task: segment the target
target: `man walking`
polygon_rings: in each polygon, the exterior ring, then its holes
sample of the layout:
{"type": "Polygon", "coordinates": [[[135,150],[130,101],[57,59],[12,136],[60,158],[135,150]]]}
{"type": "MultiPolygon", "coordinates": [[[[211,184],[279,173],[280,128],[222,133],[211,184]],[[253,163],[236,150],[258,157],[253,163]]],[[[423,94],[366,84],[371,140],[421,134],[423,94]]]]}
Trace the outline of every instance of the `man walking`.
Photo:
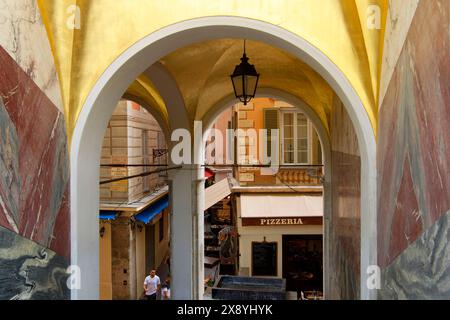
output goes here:
{"type": "Polygon", "coordinates": [[[161,286],[160,279],[156,274],[156,270],[150,270],[150,275],[146,277],[144,281],[144,285],[145,295],[147,300],[156,300],[157,296],[157,293],[160,292],[161,286]]]}

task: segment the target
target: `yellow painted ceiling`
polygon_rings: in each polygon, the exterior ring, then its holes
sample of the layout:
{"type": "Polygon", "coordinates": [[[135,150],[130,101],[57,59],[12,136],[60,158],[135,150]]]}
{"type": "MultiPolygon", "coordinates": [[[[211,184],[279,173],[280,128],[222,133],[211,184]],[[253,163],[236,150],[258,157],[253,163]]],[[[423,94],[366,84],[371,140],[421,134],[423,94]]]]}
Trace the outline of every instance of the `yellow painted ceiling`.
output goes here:
{"type": "MultiPolygon", "coordinates": [[[[383,20],[386,14],[388,0],[228,0],[169,0],[165,1],[153,0],[37,0],[48,33],[54,56],[63,98],[68,135],[70,140],[79,114],[90,91],[105,69],[124,51],[139,40],[151,33],[166,26],[185,20],[208,16],[234,16],[245,17],[277,25],[305,39],[324,53],[342,70],[360,97],[376,131],[377,107],[376,94],[378,89],[384,28],[384,20],[380,30],[367,30],[367,4],[377,4],[381,7],[383,20]],[[71,15],[68,11],[69,5],[76,5],[80,8],[81,29],[67,29],[67,22],[71,15]]],[[[212,99],[205,90],[201,97],[185,96],[189,109],[193,100],[198,100],[199,104],[198,112],[202,113],[212,99]]],[[[210,94],[216,93],[221,84],[210,85],[210,94]]],[[[215,73],[220,71],[220,64],[207,76],[216,79],[215,73]]],[[[289,79],[280,79],[280,83],[290,83],[289,79]]],[[[186,84],[179,83],[187,93],[186,84]]],[[[297,79],[303,83],[308,82],[297,79]]]]}
{"type": "MultiPolygon", "coordinates": [[[[195,44],[178,50],[165,57],[160,61],[168,70],[176,81],[184,98],[186,107],[192,120],[201,120],[208,111],[217,103],[234,92],[229,75],[233,72],[235,65],[240,63],[243,51],[243,41],[239,39],[220,39],[195,44]]],[[[260,76],[258,88],[273,88],[285,91],[303,100],[313,108],[319,116],[324,124],[328,128],[328,122],[333,95],[333,90],[316,72],[303,62],[281,50],[260,42],[252,41],[246,41],[246,51],[250,63],[255,65],[260,76]]]]}
{"type": "Polygon", "coordinates": [[[154,86],[150,79],[148,79],[145,75],[141,75],[127,88],[126,92],[132,96],[137,97],[141,99],[146,102],[150,106],[155,109],[156,112],[160,114],[161,118],[165,121],[166,126],[169,128],[169,125],[167,108],[163,99],[160,95],[158,91],[154,86]]]}

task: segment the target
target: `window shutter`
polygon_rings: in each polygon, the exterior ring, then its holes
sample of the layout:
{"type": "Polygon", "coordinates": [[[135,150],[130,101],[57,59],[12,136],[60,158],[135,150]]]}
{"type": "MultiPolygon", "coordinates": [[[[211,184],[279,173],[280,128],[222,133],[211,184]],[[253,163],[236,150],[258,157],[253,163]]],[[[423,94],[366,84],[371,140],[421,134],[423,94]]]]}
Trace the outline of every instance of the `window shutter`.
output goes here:
{"type": "Polygon", "coordinates": [[[271,130],[274,129],[278,129],[278,125],[279,121],[278,117],[279,117],[278,109],[273,108],[275,109],[264,109],[264,129],[267,129],[267,154],[270,158],[271,154],[271,130]]]}
{"type": "Polygon", "coordinates": [[[264,112],[264,128],[269,130],[270,132],[270,129],[277,129],[278,127],[278,110],[276,109],[265,109],[264,112]]]}

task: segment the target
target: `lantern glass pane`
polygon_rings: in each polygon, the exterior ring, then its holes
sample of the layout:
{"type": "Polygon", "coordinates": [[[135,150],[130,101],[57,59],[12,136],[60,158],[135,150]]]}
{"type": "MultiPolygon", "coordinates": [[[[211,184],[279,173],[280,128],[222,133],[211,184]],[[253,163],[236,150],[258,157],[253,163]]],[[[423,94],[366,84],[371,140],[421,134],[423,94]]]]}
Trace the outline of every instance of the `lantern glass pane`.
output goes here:
{"type": "Polygon", "coordinates": [[[238,97],[242,96],[243,95],[243,91],[242,76],[236,76],[232,78],[233,86],[234,86],[235,96],[238,97]]]}
{"type": "Polygon", "coordinates": [[[256,76],[245,76],[246,79],[245,84],[246,86],[245,91],[247,96],[249,96],[253,97],[255,92],[257,83],[256,84],[257,78],[256,76]]]}

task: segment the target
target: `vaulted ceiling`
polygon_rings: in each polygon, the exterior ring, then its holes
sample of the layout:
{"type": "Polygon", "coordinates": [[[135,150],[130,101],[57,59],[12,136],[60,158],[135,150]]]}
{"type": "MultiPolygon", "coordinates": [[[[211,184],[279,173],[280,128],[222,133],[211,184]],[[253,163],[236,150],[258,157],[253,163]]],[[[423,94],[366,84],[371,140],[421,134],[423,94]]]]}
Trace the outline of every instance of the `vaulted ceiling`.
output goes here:
{"type": "MultiPolygon", "coordinates": [[[[386,16],[388,11],[388,0],[265,0],[231,1],[201,0],[194,1],[179,0],[163,1],[141,0],[126,1],[122,0],[65,0],[55,1],[37,0],[54,56],[60,84],[69,139],[76,125],[78,117],[95,84],[104,73],[124,52],[144,38],[157,32],[170,29],[172,25],[193,21],[200,18],[224,18],[229,17],[259,21],[286,31],[306,41],[330,59],[342,72],[359,96],[371,122],[375,134],[378,109],[378,98],[386,16]]],[[[242,47],[240,40],[223,39],[193,45],[173,52],[161,60],[176,80],[182,93],[191,118],[198,118],[226,92],[232,92],[227,76],[239,61],[242,47]]],[[[281,88],[304,99],[317,111],[322,119],[326,118],[330,92],[316,74],[291,56],[279,50],[260,43],[249,43],[248,50],[251,60],[262,74],[261,85],[281,88]]],[[[140,88],[146,80],[141,77],[140,88]]]]}
{"type": "MultiPolygon", "coordinates": [[[[176,50],[159,61],[167,70],[175,80],[182,95],[190,120],[201,120],[210,109],[223,99],[233,94],[233,89],[229,75],[233,72],[235,65],[239,64],[243,51],[243,39],[219,39],[198,43],[176,50]]],[[[250,59],[250,63],[254,64],[260,74],[259,89],[264,88],[278,89],[294,96],[302,100],[314,110],[327,129],[333,96],[333,91],[323,78],[302,61],[283,51],[261,42],[246,41],[246,53],[250,59]]],[[[167,111],[161,99],[155,99],[151,97],[157,92],[150,80],[151,75],[148,70],[136,80],[126,92],[145,100],[160,110],[161,114],[167,117],[167,111]]]]}

